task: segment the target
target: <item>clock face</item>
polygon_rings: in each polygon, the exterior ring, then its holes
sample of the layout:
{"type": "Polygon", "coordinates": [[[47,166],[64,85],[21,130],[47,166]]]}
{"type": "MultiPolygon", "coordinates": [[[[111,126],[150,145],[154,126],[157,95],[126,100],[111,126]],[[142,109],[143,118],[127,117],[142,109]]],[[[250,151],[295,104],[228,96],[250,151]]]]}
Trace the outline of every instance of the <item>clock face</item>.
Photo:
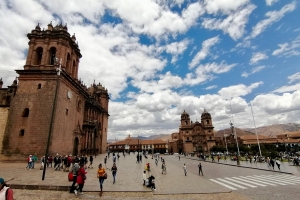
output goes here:
{"type": "Polygon", "coordinates": [[[72,97],[72,92],[70,91],[67,92],[67,96],[70,100],[72,97]]]}

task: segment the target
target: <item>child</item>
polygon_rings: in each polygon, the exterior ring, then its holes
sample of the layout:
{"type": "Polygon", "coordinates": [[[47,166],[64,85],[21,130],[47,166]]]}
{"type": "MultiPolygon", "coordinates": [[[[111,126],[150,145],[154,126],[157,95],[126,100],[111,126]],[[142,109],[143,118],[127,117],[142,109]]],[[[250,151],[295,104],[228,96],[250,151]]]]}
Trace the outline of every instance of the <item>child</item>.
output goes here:
{"type": "Polygon", "coordinates": [[[146,179],[147,181],[146,172],[144,169],[143,178],[143,182],[144,180],[143,185],[146,185],[146,179]]]}

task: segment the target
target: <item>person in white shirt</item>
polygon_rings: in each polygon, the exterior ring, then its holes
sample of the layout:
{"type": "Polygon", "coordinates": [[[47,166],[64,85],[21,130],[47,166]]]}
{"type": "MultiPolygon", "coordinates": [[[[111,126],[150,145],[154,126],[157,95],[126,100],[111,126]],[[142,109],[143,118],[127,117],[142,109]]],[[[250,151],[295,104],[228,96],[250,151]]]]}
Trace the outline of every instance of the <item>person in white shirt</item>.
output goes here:
{"type": "Polygon", "coordinates": [[[147,179],[146,175],[146,171],[144,171],[143,176],[143,181],[144,181],[143,185],[146,185],[146,181],[147,179]]]}

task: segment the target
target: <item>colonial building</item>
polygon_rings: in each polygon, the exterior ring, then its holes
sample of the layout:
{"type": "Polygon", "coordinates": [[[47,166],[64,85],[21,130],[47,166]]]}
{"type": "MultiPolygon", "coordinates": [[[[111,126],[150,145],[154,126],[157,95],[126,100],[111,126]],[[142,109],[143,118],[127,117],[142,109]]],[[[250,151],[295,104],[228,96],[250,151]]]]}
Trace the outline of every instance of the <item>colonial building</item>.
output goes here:
{"type": "Polygon", "coordinates": [[[205,109],[201,116],[201,122],[196,121],[196,122],[191,121],[188,113],[184,111],[181,115],[180,125],[178,133],[172,133],[172,139],[169,143],[169,151],[172,153],[209,153],[211,147],[216,146],[216,141],[214,135],[211,115],[205,109]]]}
{"type": "Polygon", "coordinates": [[[108,151],[111,152],[133,152],[138,151],[142,152],[155,153],[168,153],[168,146],[167,142],[159,139],[149,140],[144,140],[137,137],[130,137],[130,134],[128,137],[123,140],[117,141],[112,143],[108,145],[108,151]]]}
{"type": "Polygon", "coordinates": [[[53,155],[57,153],[62,154],[87,154],[102,153],[106,151],[108,124],[108,112],[109,96],[106,88],[99,84],[94,83],[88,89],[78,78],[79,61],[82,56],[75,36],[68,33],[67,27],[61,24],[53,26],[51,22],[46,30],[42,30],[39,25],[27,35],[29,42],[28,52],[24,68],[16,70],[19,76],[9,88],[2,88],[3,82],[1,78],[0,85],[0,141],[1,159],[14,159],[32,154],[43,155],[46,151],[47,144],[49,144],[49,154],[53,155]]]}

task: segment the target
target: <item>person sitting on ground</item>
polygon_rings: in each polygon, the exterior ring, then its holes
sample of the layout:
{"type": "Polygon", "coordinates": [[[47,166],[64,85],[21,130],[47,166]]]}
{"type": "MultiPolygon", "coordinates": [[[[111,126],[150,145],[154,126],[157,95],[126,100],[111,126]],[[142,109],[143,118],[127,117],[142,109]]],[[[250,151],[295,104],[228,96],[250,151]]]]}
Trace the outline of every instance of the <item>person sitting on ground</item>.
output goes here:
{"type": "Polygon", "coordinates": [[[148,178],[149,182],[149,183],[147,187],[149,187],[153,190],[156,191],[155,183],[154,179],[155,181],[155,177],[152,175],[148,178]]]}
{"type": "Polygon", "coordinates": [[[3,178],[0,178],[0,199],[13,200],[14,200],[13,195],[13,190],[11,188],[7,187],[7,186],[3,178]]]}

